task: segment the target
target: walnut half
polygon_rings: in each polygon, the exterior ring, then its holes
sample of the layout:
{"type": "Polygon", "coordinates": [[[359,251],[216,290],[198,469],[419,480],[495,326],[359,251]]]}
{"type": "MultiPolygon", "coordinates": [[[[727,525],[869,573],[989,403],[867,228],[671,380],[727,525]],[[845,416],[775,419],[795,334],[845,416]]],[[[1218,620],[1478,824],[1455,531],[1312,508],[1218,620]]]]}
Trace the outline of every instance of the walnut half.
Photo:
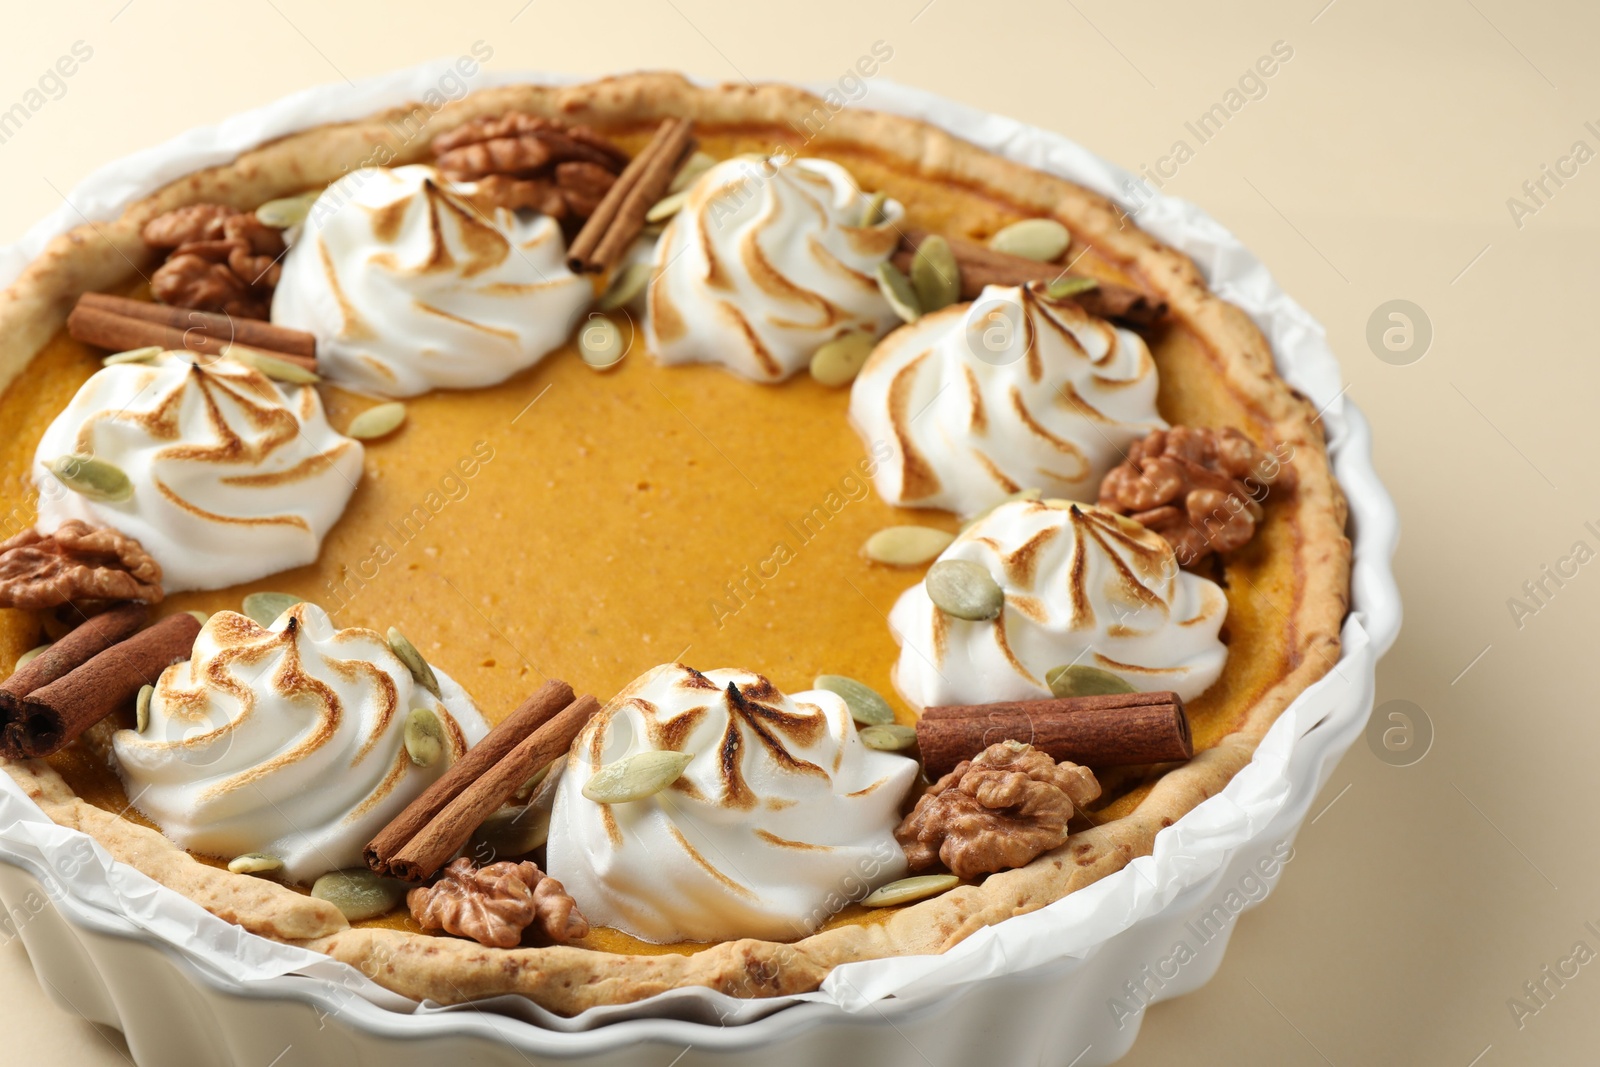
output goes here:
{"type": "Polygon", "coordinates": [[[491,947],[514,948],[520,943],[524,928],[536,922],[549,939],[562,944],[587,936],[590,926],[560,882],[544,874],[534,862],[498,862],[476,869],[469,857],[460,857],[448,864],[433,885],[411,889],[406,899],[413,917],[425,929],[441,929],[491,947]]]}
{"type": "Polygon", "coordinates": [[[155,604],[163,599],[161,568],[136,541],[113,529],[93,527],[79,520],[69,520],[49,535],[30,528],[0,544],[0,606],[36,610],[54,608],[66,603],[96,600],[135,600],[155,604]]]}
{"type": "Polygon", "coordinates": [[[895,832],[913,870],[924,869],[940,861],[962,879],[1025,865],[1037,856],[1066,842],[1073,811],[1099,796],[1101,788],[1091,770],[1068,762],[1057,764],[1048,754],[1020,742],[1007,740],[993,745],[933,783],[895,832]]]}

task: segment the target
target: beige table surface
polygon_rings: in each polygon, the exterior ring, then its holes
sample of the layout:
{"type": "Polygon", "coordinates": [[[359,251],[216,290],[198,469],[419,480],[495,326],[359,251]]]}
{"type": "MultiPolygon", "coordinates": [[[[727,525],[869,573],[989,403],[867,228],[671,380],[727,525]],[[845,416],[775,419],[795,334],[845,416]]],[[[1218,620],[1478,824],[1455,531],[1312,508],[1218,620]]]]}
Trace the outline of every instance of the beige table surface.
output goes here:
{"type": "MultiPolygon", "coordinates": [[[[1535,603],[1522,590],[1584,542],[1600,550],[1600,490],[1591,431],[1600,372],[1586,309],[1600,270],[1600,162],[1562,163],[1580,141],[1600,152],[1600,9],[1591,3],[1496,0],[1235,0],[1222,4],[811,0],[785,5],[678,0],[611,3],[258,0],[191,6],[152,0],[87,0],[83,3],[11,5],[0,42],[0,111],[15,103],[78,41],[93,50],[60,92],[0,144],[0,241],[12,240],[98,164],[309,85],[376,73],[488,43],[493,66],[597,73],[656,66],[724,79],[833,80],[880,38],[894,48],[884,76],[1055,130],[1126,166],[1157,165],[1196,120],[1280,41],[1293,55],[1167,183],[1167,190],[1201,204],[1260,254],[1286,288],[1326,324],[1354,399],[1373,421],[1378,465],[1402,512],[1405,532],[1397,563],[1409,619],[1379,675],[1378,701],[1412,701],[1433,725],[1433,747],[1414,766],[1394,767],[1361,740],[1334,773],[1276,893],[1241,921],[1219,975],[1199,993],[1153,1008],[1128,1064],[1418,1065],[1593,1063],[1600,963],[1584,967],[1519,1024],[1507,1003],[1583,941],[1600,951],[1584,922],[1600,919],[1600,863],[1588,825],[1600,799],[1594,768],[1600,723],[1581,686],[1597,681],[1600,564],[1582,568],[1535,603]],[[1424,358],[1401,365],[1380,360],[1367,342],[1369,317],[1395,298],[1422,308],[1434,335],[1424,358]],[[1523,189],[1549,166],[1569,173],[1533,199],[1523,189]]],[[[0,945],[0,1007],[7,1063],[124,1064],[122,1043],[55,1008],[39,992],[19,943],[0,945]]]]}

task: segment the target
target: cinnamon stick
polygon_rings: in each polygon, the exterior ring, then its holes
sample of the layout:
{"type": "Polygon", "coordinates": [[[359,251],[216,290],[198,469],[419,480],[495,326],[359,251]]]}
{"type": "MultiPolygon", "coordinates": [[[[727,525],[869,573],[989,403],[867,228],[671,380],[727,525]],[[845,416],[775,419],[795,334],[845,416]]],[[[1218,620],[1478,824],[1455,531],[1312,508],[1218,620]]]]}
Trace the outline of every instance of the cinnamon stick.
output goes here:
{"type": "Polygon", "coordinates": [[[1000,740],[1015,740],[1034,745],[1058,761],[1067,760],[1093,768],[1187,760],[1194,755],[1187,713],[1177,693],[1161,691],[962,706],[928,707],[916,727],[920,752],[928,774],[936,778],[1000,740]]]}
{"type": "Polygon", "coordinates": [[[680,118],[668,118],[661,123],[649,143],[629,162],[573,241],[568,254],[568,265],[574,273],[597,273],[615,266],[623,257],[644,228],[646,214],[664,195],[685,160],[695,150],[691,121],[680,118]]]}
{"type": "Polygon", "coordinates": [[[135,633],[143,626],[148,616],[147,606],[141,603],[128,603],[93,616],[76,627],[0,684],[0,735],[11,722],[23,720],[22,700],[31,693],[63,677],[95,656],[135,633]]]}
{"type": "Polygon", "coordinates": [[[211,336],[283,354],[296,355],[315,361],[317,341],[312,333],[259,320],[161,304],[108,294],[89,292],[79,296],[78,305],[92,307],[185,330],[197,329],[211,336]]]}
{"type": "Polygon", "coordinates": [[[230,348],[255,348],[278,359],[297,364],[311,371],[316,369],[315,361],[299,354],[264,348],[214,336],[201,329],[180,327],[123,314],[80,301],[68,317],[67,325],[70,336],[81,342],[114,351],[122,351],[155,345],[174,352],[186,350],[218,356],[226,355],[230,348]]]}
{"type": "MultiPolygon", "coordinates": [[[[961,298],[976,299],[987,285],[1015,286],[1033,283],[1048,284],[1056,281],[1081,276],[1068,273],[1058,264],[1044,263],[997,251],[978,243],[946,237],[960,270],[961,298]]],[[[1077,293],[1065,299],[1077,304],[1091,315],[1139,326],[1151,326],[1166,314],[1166,304],[1152,300],[1138,289],[1097,279],[1095,288],[1077,293]]],[[[908,272],[917,248],[929,232],[903,226],[903,239],[893,258],[895,265],[908,272]]]]}
{"type": "Polygon", "coordinates": [[[600,704],[591,694],[580,697],[528,736],[441,810],[388,864],[389,875],[410,882],[419,882],[433,875],[467,843],[473,832],[537,770],[566,751],[600,704]]]}
{"type": "Polygon", "coordinates": [[[392,820],[364,849],[364,858],[370,868],[379,874],[387,873],[390,860],[447,805],[479,779],[521,742],[574,700],[574,691],[566,682],[552,678],[467,752],[442,776],[392,820]]]}
{"type": "Polygon", "coordinates": [[[22,717],[8,722],[0,739],[0,754],[10,759],[41,758],[50,755],[79,737],[84,731],[133,699],[144,684],[154,684],[165,668],[189,656],[201,625],[194,616],[181,611],[108,648],[57,679],[30,692],[21,702],[22,717]]]}

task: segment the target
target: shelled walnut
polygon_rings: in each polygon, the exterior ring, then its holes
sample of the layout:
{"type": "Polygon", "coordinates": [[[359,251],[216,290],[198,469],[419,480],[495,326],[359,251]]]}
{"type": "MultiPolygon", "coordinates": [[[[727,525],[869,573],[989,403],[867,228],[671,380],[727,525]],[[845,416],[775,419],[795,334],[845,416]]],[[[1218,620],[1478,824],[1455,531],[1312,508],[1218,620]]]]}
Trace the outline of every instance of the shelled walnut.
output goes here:
{"type": "Polygon", "coordinates": [[[148,246],[169,252],[166,260],[151,277],[151,292],[156,300],[171,305],[258,319],[269,318],[272,293],[279,279],[285,245],[280,231],[259,221],[254,215],[218,203],[199,203],[169,211],[149,221],[141,233],[148,246]]]}
{"type": "Polygon", "coordinates": [[[161,568],[136,541],[113,529],[93,527],[79,520],[69,520],[49,535],[30,528],[0,544],[0,606],[36,610],[56,607],[66,603],[96,600],[136,600],[154,604],[162,599],[161,568]]]}
{"type": "Polygon", "coordinates": [[[1091,770],[1068,762],[1057,764],[1049,755],[1024,743],[1008,740],[990,746],[971,760],[964,761],[930,787],[895,832],[913,870],[924,869],[940,861],[962,879],[1026,865],[1037,856],[1064,843],[1074,811],[1099,796],[1101,789],[1091,770]]]}
{"type": "Polygon", "coordinates": [[[413,916],[424,929],[442,929],[492,947],[511,948],[519,945],[524,928],[535,923],[552,940],[561,944],[587,936],[590,926],[560,882],[544,874],[534,862],[496,862],[477,869],[468,857],[459,857],[446,866],[434,884],[409,890],[406,900],[413,916]]]}
{"type": "Polygon", "coordinates": [[[1296,485],[1295,471],[1276,454],[1264,452],[1237,430],[1180,426],[1156,431],[1130,446],[1126,461],[1111,470],[1101,483],[1099,504],[1130,517],[1168,540],[1182,566],[1192,567],[1213,553],[1234,551],[1249,542],[1264,514],[1260,501],[1270,489],[1290,493],[1296,485]]]}

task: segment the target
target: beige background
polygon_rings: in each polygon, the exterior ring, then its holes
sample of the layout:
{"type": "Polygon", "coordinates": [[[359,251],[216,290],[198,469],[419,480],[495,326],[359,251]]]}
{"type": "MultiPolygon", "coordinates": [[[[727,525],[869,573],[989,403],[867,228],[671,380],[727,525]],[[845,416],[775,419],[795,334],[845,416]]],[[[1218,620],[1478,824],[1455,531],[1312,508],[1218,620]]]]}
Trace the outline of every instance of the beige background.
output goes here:
{"type": "MultiPolygon", "coordinates": [[[[1407,628],[1380,671],[1378,701],[1411,700],[1433,724],[1433,747],[1414,766],[1393,767],[1361,741],[1334,773],[1275,895],[1241,921],[1221,973],[1200,993],[1153,1009],[1128,1064],[1505,1064],[1591,1061],[1600,964],[1585,966],[1519,1027],[1506,1003],[1583,939],[1599,952],[1600,866],[1587,825],[1600,794],[1591,768],[1600,730],[1592,708],[1600,565],[1581,567],[1517,625],[1506,601],[1583,541],[1600,551],[1600,485],[1590,447],[1598,365],[1586,317],[1600,260],[1600,162],[1588,162],[1536,204],[1520,188],[1582,141],[1600,152],[1600,71],[1592,61],[1600,14],[1595,4],[1490,0],[1174,3],[809,0],[797,5],[668,0],[597,4],[512,0],[367,4],[266,0],[189,7],[155,0],[13,5],[0,41],[0,111],[11,106],[78,40],[94,54],[0,149],[7,196],[0,203],[0,241],[12,240],[100,163],[309,85],[373,74],[488,42],[495,66],[594,72],[658,66],[724,79],[833,80],[880,38],[895,48],[883,76],[1062,132],[1125,166],[1154,165],[1197,118],[1280,40],[1294,55],[1166,187],[1203,205],[1269,262],[1282,284],[1326,324],[1354,398],[1374,422],[1378,464],[1402,511],[1406,537],[1397,561],[1408,612],[1407,628]],[[1380,362],[1366,341],[1368,317],[1389,299],[1412,300],[1432,323],[1432,348],[1410,366],[1380,362]],[[1512,218],[1511,196],[1538,210],[1512,218]]],[[[0,1008],[8,1062],[125,1063],[122,1044],[46,1003],[16,942],[0,948],[0,1008]]]]}

